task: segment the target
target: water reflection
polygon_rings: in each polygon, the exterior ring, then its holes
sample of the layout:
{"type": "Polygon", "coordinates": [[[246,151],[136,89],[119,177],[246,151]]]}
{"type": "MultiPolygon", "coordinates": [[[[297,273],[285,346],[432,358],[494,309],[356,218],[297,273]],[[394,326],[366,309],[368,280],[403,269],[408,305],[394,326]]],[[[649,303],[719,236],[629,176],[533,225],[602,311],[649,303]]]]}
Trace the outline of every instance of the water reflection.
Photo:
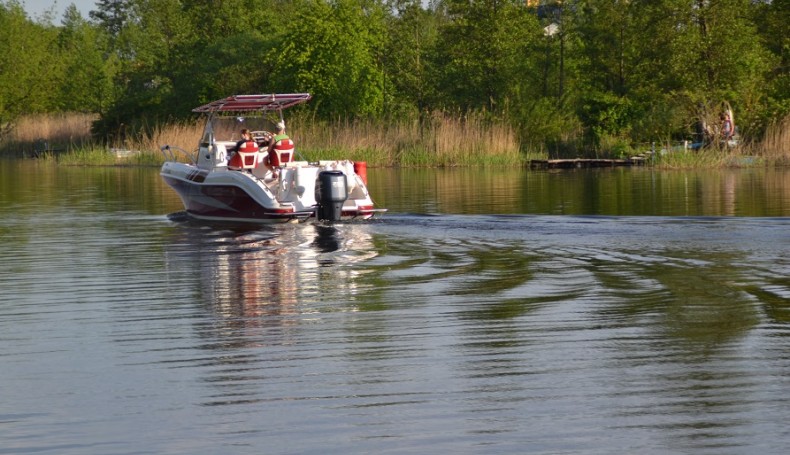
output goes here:
{"type": "Polygon", "coordinates": [[[359,224],[328,225],[314,224],[253,227],[237,227],[233,229],[214,229],[196,224],[184,223],[181,238],[174,249],[168,252],[169,262],[187,261],[195,264],[200,272],[200,299],[213,305],[216,312],[230,321],[239,321],[245,324],[260,324],[264,321],[282,323],[290,318],[262,318],[263,315],[295,315],[312,311],[310,305],[318,302],[322,293],[331,294],[344,292],[354,295],[355,277],[354,272],[343,273],[342,268],[357,262],[374,258],[378,254],[373,245],[370,226],[359,224]],[[320,267],[338,263],[343,267],[329,275],[322,272],[320,267]]]}
{"type": "MultiPolygon", "coordinates": [[[[423,307],[441,312],[440,328],[452,327],[452,334],[441,339],[454,341],[448,351],[462,353],[461,359],[447,359],[467,388],[463,391],[478,433],[493,434],[523,431],[521,415],[528,414],[531,427],[542,426],[548,435],[558,413],[570,416],[582,401],[608,415],[601,424],[617,433],[625,429],[637,439],[651,433],[661,434],[671,451],[738,448],[750,444],[738,435],[760,424],[742,410],[756,405],[754,393],[765,381],[763,373],[743,365],[769,354],[771,369],[789,364],[786,356],[754,349],[763,337],[789,333],[786,315],[778,320],[775,315],[787,310],[788,280],[780,276],[788,270],[785,252],[789,240],[786,220],[559,217],[414,217],[391,221],[384,228],[392,241],[378,275],[385,287],[402,292],[396,308],[424,314],[423,307]],[[446,322],[449,316],[459,319],[455,326],[446,322]],[[596,395],[605,389],[606,400],[596,395]]],[[[584,417],[564,421],[563,437],[592,426],[584,417]]]]}
{"type": "MultiPolygon", "coordinates": [[[[193,224],[163,216],[182,207],[173,194],[147,188],[158,183],[155,171],[141,177],[68,168],[34,175],[64,185],[3,173],[16,181],[11,193],[0,193],[0,343],[0,375],[8,391],[0,410],[0,439],[6,452],[114,454],[133,452],[206,454],[247,452],[288,453],[346,452],[553,453],[781,453],[787,443],[790,311],[790,222],[781,217],[476,215],[478,211],[516,210],[518,205],[477,199],[472,188],[456,198],[452,185],[469,185],[456,173],[437,170],[421,189],[406,188],[423,178],[402,176],[404,193],[424,193],[426,200],[397,200],[401,207],[375,223],[322,225],[308,224],[246,228],[193,224]],[[444,215],[419,215],[429,207],[444,215]]],[[[784,177],[776,179],[776,199],[744,203],[771,185],[770,173],[755,177],[753,190],[747,174],[650,176],[652,188],[627,185],[638,178],[596,173],[559,186],[564,176],[540,172],[521,180],[495,182],[487,197],[503,194],[528,199],[523,206],[564,210],[623,210],[639,201],[674,210],[783,212],[784,177]],[[573,199],[584,189],[607,201],[573,199]]],[[[483,187],[498,175],[484,171],[483,187]]]]}
{"type": "Polygon", "coordinates": [[[178,224],[180,235],[166,253],[169,268],[175,270],[194,269],[200,278],[195,297],[196,303],[206,308],[215,317],[196,321],[195,329],[210,357],[204,364],[207,369],[205,380],[218,390],[207,397],[206,405],[230,405],[249,404],[272,398],[260,390],[260,381],[271,377],[268,372],[277,360],[282,347],[300,345],[300,326],[316,324],[327,314],[358,311],[353,297],[359,292],[358,273],[353,265],[376,257],[378,253],[373,244],[373,236],[369,225],[348,223],[331,225],[309,224],[274,226],[221,228],[185,222],[178,224]]]}
{"type": "Polygon", "coordinates": [[[340,243],[341,239],[339,238],[337,228],[332,225],[325,225],[317,224],[315,227],[317,235],[313,244],[321,253],[331,253],[340,249],[340,243]]]}
{"type": "Polygon", "coordinates": [[[371,169],[369,187],[378,204],[395,212],[456,214],[531,214],[564,215],[661,216],[790,216],[790,169],[736,169],[660,170],[649,168],[610,168],[538,171],[521,168],[491,169],[461,168],[457,169],[371,169]]]}

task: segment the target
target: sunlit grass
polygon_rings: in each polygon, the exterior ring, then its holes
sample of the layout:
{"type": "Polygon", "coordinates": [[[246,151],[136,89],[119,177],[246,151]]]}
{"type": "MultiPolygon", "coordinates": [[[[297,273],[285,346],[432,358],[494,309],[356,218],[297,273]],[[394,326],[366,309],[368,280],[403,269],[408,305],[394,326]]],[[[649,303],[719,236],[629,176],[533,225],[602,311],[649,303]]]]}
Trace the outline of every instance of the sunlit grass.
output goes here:
{"type": "Polygon", "coordinates": [[[472,114],[461,117],[454,117],[441,114],[437,114],[422,122],[416,119],[381,121],[365,119],[335,121],[337,122],[317,121],[307,116],[297,117],[290,122],[292,134],[300,151],[314,159],[331,159],[344,158],[367,161],[371,164],[381,166],[401,165],[406,166],[439,166],[497,164],[512,164],[522,162],[523,158],[520,152],[520,145],[512,128],[504,122],[486,120],[482,114],[472,114]]]}
{"type": "Polygon", "coordinates": [[[687,150],[676,151],[672,150],[667,151],[665,150],[657,153],[654,161],[657,166],[672,169],[682,169],[717,166],[722,163],[722,155],[718,152],[687,150]]]}
{"type": "Polygon", "coordinates": [[[673,169],[713,168],[732,167],[744,167],[749,166],[764,165],[767,161],[762,157],[749,154],[746,147],[734,147],[730,148],[724,147],[721,148],[709,147],[698,150],[663,150],[657,153],[653,162],[657,167],[673,169]]]}
{"type": "Polygon", "coordinates": [[[22,117],[16,122],[4,142],[11,144],[34,144],[40,142],[46,142],[50,149],[62,149],[85,146],[92,143],[91,130],[91,123],[99,117],[94,114],[72,113],[64,113],[60,114],[38,114],[22,117]]]}
{"type": "Polygon", "coordinates": [[[72,150],[66,153],[52,155],[50,159],[54,159],[58,164],[67,165],[85,165],[87,164],[99,166],[108,166],[116,164],[116,156],[109,151],[101,149],[89,148],[82,148],[72,150]]]}
{"type": "Polygon", "coordinates": [[[204,125],[203,119],[198,121],[170,123],[154,127],[150,135],[135,141],[131,141],[126,145],[128,149],[144,152],[158,152],[163,145],[173,145],[181,147],[187,150],[196,149],[202,134],[204,125]]]}
{"type": "Polygon", "coordinates": [[[773,122],[766,130],[763,141],[760,148],[764,157],[768,160],[790,163],[790,115],[786,115],[781,121],[773,122]]]}
{"type": "MultiPolygon", "coordinates": [[[[298,159],[310,161],[344,159],[367,162],[369,166],[402,166],[419,167],[442,166],[506,166],[521,165],[532,160],[546,160],[550,154],[545,144],[522,144],[515,129],[505,121],[493,119],[481,112],[458,116],[436,113],[421,119],[402,119],[389,121],[364,119],[318,120],[309,114],[294,115],[289,121],[289,133],[296,142],[298,159]]],[[[188,151],[196,150],[203,128],[203,120],[157,125],[148,135],[128,136],[122,143],[105,145],[91,140],[90,127],[95,115],[78,114],[36,115],[22,118],[0,144],[0,151],[15,156],[22,152],[27,156],[44,149],[43,158],[67,165],[91,165],[108,166],[123,165],[158,166],[164,161],[159,148],[164,145],[178,146],[188,151]],[[128,153],[116,153],[117,149],[128,153]]],[[[649,164],[667,168],[688,168],[790,164],[790,115],[768,127],[762,143],[732,148],[709,147],[698,151],[666,148],[666,152],[656,154],[649,164]]],[[[621,141],[606,144],[610,150],[619,150],[624,157],[637,151],[621,141]]]]}

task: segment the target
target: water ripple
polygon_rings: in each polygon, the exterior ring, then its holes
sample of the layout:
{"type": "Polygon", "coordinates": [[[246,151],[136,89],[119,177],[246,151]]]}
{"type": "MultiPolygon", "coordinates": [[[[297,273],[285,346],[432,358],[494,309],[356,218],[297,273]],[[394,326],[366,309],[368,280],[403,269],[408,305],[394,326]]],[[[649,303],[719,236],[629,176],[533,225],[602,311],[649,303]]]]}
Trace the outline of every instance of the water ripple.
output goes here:
{"type": "Polygon", "coordinates": [[[99,212],[90,217],[66,210],[0,220],[5,237],[0,259],[0,359],[4,386],[13,391],[0,407],[0,433],[7,453],[192,453],[417,452],[432,451],[518,453],[662,453],[779,452],[786,440],[790,300],[787,219],[393,215],[373,224],[297,225],[254,228],[197,225],[129,212],[99,212]]]}

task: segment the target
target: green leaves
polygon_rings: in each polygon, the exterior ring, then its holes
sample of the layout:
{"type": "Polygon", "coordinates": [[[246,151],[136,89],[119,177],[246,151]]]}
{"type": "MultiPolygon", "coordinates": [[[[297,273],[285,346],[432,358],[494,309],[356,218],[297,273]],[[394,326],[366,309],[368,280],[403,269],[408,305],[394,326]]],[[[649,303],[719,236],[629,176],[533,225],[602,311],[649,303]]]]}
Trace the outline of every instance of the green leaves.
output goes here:
{"type": "Polygon", "coordinates": [[[332,2],[309,0],[300,3],[283,38],[272,75],[276,85],[276,91],[308,91],[314,94],[318,111],[328,116],[365,116],[382,114],[384,105],[383,88],[387,84],[380,60],[385,34],[384,12],[378,4],[353,0],[339,0],[332,2]]]}
{"type": "Polygon", "coordinates": [[[0,2],[0,139],[8,126],[24,113],[44,112],[53,108],[53,87],[57,87],[57,76],[60,62],[51,58],[56,36],[53,30],[41,24],[30,22],[19,2],[0,2]]]}
{"type": "Polygon", "coordinates": [[[543,60],[543,52],[534,52],[541,34],[541,28],[534,13],[521,2],[502,0],[488,0],[468,2],[450,2],[450,19],[440,30],[436,65],[440,69],[441,88],[446,104],[459,106],[463,109],[484,109],[501,112],[510,98],[521,89],[527,88],[535,94],[535,74],[539,73],[540,64],[543,60]]]}
{"type": "Polygon", "coordinates": [[[49,15],[32,23],[17,0],[0,2],[0,126],[26,112],[74,110],[102,112],[102,133],[117,131],[120,124],[185,117],[195,105],[234,93],[309,91],[315,96],[310,106],[319,118],[407,118],[437,111],[464,113],[475,111],[510,122],[528,144],[577,141],[574,147],[591,146],[604,135],[635,142],[686,136],[695,120],[697,106],[728,102],[736,111],[741,131],[758,135],[771,116],[782,117],[790,108],[790,37],[790,1],[759,2],[748,0],[572,0],[528,8],[523,0],[439,0],[426,4],[421,0],[101,0],[88,20],[69,8],[60,27],[51,25],[49,15]]]}

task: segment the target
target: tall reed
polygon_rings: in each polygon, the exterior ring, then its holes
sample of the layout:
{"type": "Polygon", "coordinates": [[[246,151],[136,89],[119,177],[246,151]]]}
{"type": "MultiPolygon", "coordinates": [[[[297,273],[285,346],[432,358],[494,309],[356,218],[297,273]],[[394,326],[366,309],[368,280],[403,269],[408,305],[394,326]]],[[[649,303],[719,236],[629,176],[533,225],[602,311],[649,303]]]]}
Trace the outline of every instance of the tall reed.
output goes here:
{"type": "Polygon", "coordinates": [[[147,151],[159,151],[161,146],[168,145],[175,145],[190,151],[196,149],[202,133],[204,125],[202,121],[188,121],[155,126],[152,130],[150,136],[145,136],[141,139],[131,144],[134,150],[147,151]]]}
{"type": "MultiPolygon", "coordinates": [[[[489,119],[483,112],[458,116],[436,113],[421,120],[417,118],[387,121],[383,120],[357,119],[318,120],[309,114],[296,115],[288,122],[290,134],[297,144],[297,159],[315,160],[324,159],[348,159],[367,162],[372,166],[404,165],[409,166],[497,165],[520,164],[525,160],[520,150],[521,145],[515,130],[505,121],[489,119]]],[[[42,136],[52,144],[56,142],[71,151],[72,157],[63,157],[61,161],[73,164],[83,161],[87,164],[128,164],[141,160],[150,164],[163,145],[175,145],[192,152],[196,149],[202,130],[202,120],[159,125],[151,128],[150,134],[130,135],[122,143],[106,145],[90,141],[90,126],[93,116],[75,116],[29,117],[20,122],[15,138],[20,143],[30,144],[42,136]],[[110,148],[138,151],[127,158],[117,158],[110,148]]]]}
{"type": "Polygon", "coordinates": [[[790,115],[786,115],[781,121],[771,123],[766,130],[764,138],[761,147],[763,155],[768,159],[775,162],[790,163],[790,115]]]}
{"type": "Polygon", "coordinates": [[[63,113],[59,114],[35,114],[26,116],[19,119],[10,130],[8,135],[3,138],[3,149],[10,150],[55,150],[62,151],[74,148],[88,147],[92,145],[91,124],[98,117],[94,114],[74,113],[63,113]]]}
{"type": "Polygon", "coordinates": [[[659,167],[673,169],[710,168],[741,167],[764,165],[769,161],[763,156],[751,152],[751,147],[742,145],[730,146],[722,144],[712,144],[698,150],[688,149],[680,146],[672,147],[668,145],[657,153],[654,163],[659,167]]]}
{"type": "Polygon", "coordinates": [[[433,152],[441,164],[465,164],[469,165],[490,163],[503,164],[510,164],[519,161],[520,157],[519,150],[520,146],[514,130],[504,122],[488,121],[480,114],[473,113],[460,118],[441,115],[436,122],[432,122],[433,129],[431,134],[435,139],[435,148],[433,152]]]}
{"type": "Polygon", "coordinates": [[[409,119],[386,121],[365,119],[339,120],[333,122],[315,121],[305,116],[299,117],[289,123],[298,147],[304,153],[311,155],[311,159],[325,159],[346,157],[357,160],[363,159],[379,165],[436,165],[511,164],[521,161],[520,145],[514,130],[505,122],[487,121],[482,114],[470,114],[460,118],[438,113],[425,120],[409,119]]]}
{"type": "Polygon", "coordinates": [[[289,134],[293,137],[298,151],[311,160],[347,158],[354,160],[361,160],[388,165],[395,164],[398,150],[403,144],[411,142],[416,133],[414,126],[403,122],[378,122],[367,119],[339,119],[332,122],[316,120],[306,115],[300,115],[289,121],[289,134]]]}

